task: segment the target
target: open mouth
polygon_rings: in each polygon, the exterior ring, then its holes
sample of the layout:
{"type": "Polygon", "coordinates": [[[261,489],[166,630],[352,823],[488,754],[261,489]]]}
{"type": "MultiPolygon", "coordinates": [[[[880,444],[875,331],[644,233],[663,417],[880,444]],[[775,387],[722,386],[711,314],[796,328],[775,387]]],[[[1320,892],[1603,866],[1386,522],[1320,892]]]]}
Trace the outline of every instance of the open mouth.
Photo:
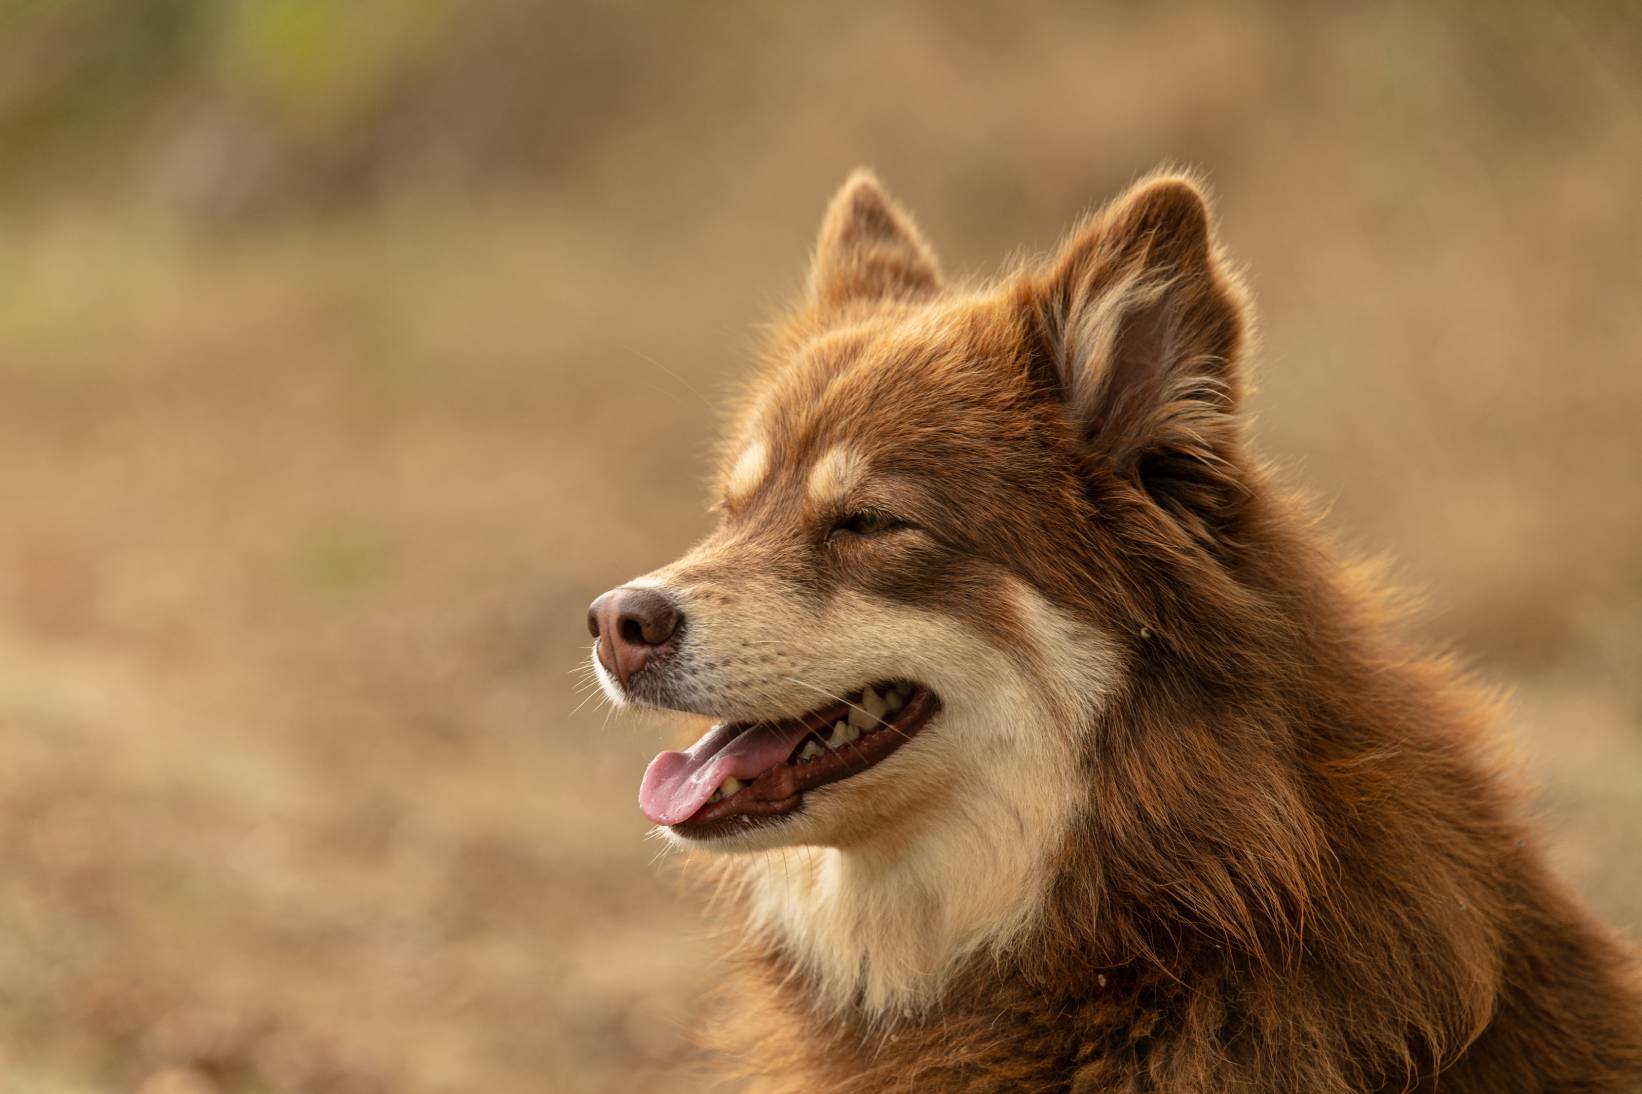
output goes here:
{"type": "Polygon", "coordinates": [[[792,813],[799,808],[804,792],[859,774],[887,758],[917,732],[940,707],[932,691],[911,682],[897,681],[866,686],[838,701],[793,719],[771,722],[723,723],[715,726],[685,752],[661,752],[646,769],[639,796],[640,810],[652,821],[688,835],[704,837],[727,833],[754,821],[792,813]]]}

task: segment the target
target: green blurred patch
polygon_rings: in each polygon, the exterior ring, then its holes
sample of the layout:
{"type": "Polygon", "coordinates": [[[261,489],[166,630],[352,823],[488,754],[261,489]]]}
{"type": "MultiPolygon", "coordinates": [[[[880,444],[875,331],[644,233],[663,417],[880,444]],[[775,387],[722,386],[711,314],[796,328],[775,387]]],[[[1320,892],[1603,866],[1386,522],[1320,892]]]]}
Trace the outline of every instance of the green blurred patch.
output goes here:
{"type": "Polygon", "coordinates": [[[194,69],[193,59],[206,44],[202,33],[215,6],[195,0],[145,0],[140,4],[117,0],[0,0],[0,153],[104,135],[111,123],[147,108],[162,91],[194,69]]]}
{"type": "Polygon", "coordinates": [[[218,36],[210,62],[216,80],[257,97],[266,106],[310,125],[323,125],[352,114],[380,95],[422,50],[435,41],[454,9],[448,0],[356,0],[347,4],[328,0],[243,0],[223,7],[218,36]]]}
{"type": "Polygon", "coordinates": [[[339,523],[318,530],[302,545],[296,561],[296,574],[304,588],[326,596],[348,596],[360,593],[383,580],[393,569],[394,553],[386,537],[375,530],[356,524],[339,523]]]}
{"type": "Polygon", "coordinates": [[[415,75],[418,61],[441,40],[457,8],[447,0],[140,0],[0,0],[0,185],[60,175],[66,168],[102,161],[155,138],[147,124],[175,105],[210,106],[245,125],[251,119],[276,131],[335,132],[392,99],[415,75]]]}

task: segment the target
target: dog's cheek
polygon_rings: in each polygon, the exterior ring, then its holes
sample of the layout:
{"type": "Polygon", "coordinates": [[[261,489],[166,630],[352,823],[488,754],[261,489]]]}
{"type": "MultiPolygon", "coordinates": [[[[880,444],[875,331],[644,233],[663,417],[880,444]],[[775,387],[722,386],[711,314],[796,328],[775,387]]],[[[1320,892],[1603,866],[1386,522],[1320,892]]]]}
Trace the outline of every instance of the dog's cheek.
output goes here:
{"type": "Polygon", "coordinates": [[[852,581],[864,594],[951,619],[953,625],[979,632],[1001,649],[1019,648],[1026,640],[1011,588],[1011,577],[993,564],[930,545],[911,545],[879,552],[869,565],[860,566],[852,581]]]}

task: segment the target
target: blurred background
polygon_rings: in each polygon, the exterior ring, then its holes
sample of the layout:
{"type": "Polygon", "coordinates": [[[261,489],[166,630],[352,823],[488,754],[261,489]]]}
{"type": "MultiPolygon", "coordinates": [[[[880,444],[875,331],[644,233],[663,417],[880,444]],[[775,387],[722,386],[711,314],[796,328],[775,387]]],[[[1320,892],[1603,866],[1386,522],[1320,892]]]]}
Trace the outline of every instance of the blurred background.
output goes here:
{"type": "Polygon", "coordinates": [[[0,0],[0,1092],[689,1090],[689,1018],[714,972],[700,906],[646,835],[634,791],[667,723],[609,713],[578,690],[590,597],[671,557],[709,527],[704,484],[722,396],[746,373],[760,324],[797,291],[825,199],[853,165],[874,165],[959,274],[985,275],[1010,254],[1047,250],[1080,213],[1163,160],[1201,166],[1214,183],[1228,245],[1248,266],[1265,331],[1254,404],[1260,448],[1331,510],[1330,525],[1356,550],[1388,553],[1429,605],[1418,625],[1515,695],[1506,729],[1534,783],[1557,867],[1609,922],[1642,935],[1642,312],[1642,8],[1617,2],[1345,5],[994,5],[548,4],[503,0],[0,0]]]}

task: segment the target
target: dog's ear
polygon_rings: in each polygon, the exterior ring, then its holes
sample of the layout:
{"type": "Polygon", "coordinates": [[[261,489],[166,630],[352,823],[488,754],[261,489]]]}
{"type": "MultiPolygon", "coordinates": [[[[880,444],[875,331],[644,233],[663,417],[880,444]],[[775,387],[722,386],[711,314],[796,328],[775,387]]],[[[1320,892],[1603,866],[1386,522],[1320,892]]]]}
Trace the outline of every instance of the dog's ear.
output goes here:
{"type": "Polygon", "coordinates": [[[870,172],[857,168],[834,197],[823,220],[811,272],[811,298],[817,308],[827,312],[854,303],[894,298],[916,300],[938,293],[941,281],[937,260],[908,215],[890,199],[870,172]]]}
{"type": "Polygon", "coordinates": [[[1216,500],[1202,491],[1236,489],[1229,465],[1240,434],[1241,375],[1238,363],[1246,328],[1244,293],[1222,258],[1203,193],[1191,179],[1176,174],[1148,178],[1074,231],[1050,266],[1021,283],[1022,303],[1049,382],[1059,391],[1093,456],[1123,474],[1136,476],[1161,501],[1180,512],[1216,500]]]}

